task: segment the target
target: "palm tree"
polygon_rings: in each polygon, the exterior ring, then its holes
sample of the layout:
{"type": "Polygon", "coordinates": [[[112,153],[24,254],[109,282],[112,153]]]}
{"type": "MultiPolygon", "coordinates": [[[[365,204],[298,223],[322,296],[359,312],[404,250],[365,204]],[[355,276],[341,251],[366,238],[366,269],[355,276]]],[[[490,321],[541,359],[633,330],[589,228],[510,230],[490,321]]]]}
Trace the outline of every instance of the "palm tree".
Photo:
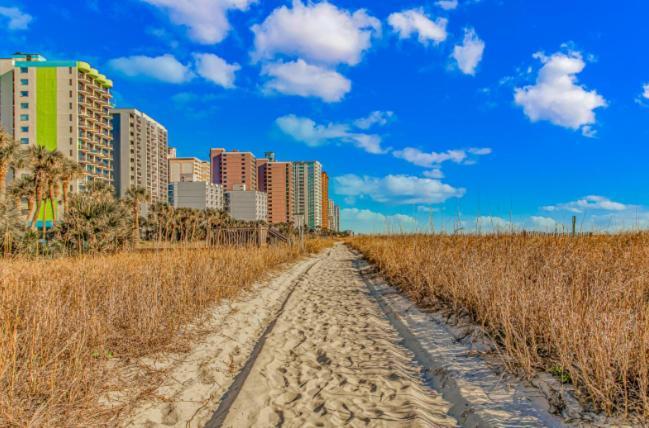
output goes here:
{"type": "Polygon", "coordinates": [[[17,208],[12,202],[6,201],[0,201],[0,241],[2,244],[4,257],[5,256],[9,255],[14,247],[14,238],[22,233],[23,226],[20,220],[20,216],[17,208]]]}
{"type": "Polygon", "coordinates": [[[73,180],[83,177],[85,172],[84,168],[77,162],[66,158],[64,158],[60,166],[59,177],[61,181],[62,200],[63,204],[63,209],[64,211],[67,204],[70,184],[73,180]]]}
{"type": "Polygon", "coordinates": [[[10,195],[14,197],[16,207],[20,207],[23,200],[27,199],[27,214],[26,219],[28,220],[32,218],[35,205],[35,181],[33,176],[29,175],[24,175],[14,181],[9,189],[10,195]]]}
{"type": "Polygon", "coordinates": [[[132,186],[126,191],[126,201],[131,207],[133,218],[133,241],[134,247],[139,242],[140,236],[140,205],[149,201],[149,196],[146,190],[142,187],[132,186]]]}
{"type": "Polygon", "coordinates": [[[7,131],[0,127],[0,198],[4,198],[5,193],[6,179],[7,174],[11,166],[20,163],[22,151],[19,143],[7,131]]]}
{"type": "MultiPolygon", "coordinates": [[[[31,219],[31,227],[34,231],[36,227],[36,222],[41,210],[45,211],[44,204],[49,186],[50,179],[52,172],[56,167],[59,157],[54,154],[43,146],[35,145],[30,147],[28,154],[28,159],[33,172],[34,182],[34,198],[36,202],[36,208],[31,219]]],[[[45,221],[43,221],[43,227],[45,230],[45,221]]]]}
{"type": "MultiPolygon", "coordinates": [[[[54,205],[55,199],[58,204],[58,191],[62,175],[63,164],[65,163],[66,159],[61,152],[51,152],[52,160],[52,166],[47,176],[47,187],[48,199],[52,215],[52,219],[53,225],[57,220],[57,210],[54,205]]],[[[45,217],[43,215],[43,222],[45,221],[45,217]]]]}

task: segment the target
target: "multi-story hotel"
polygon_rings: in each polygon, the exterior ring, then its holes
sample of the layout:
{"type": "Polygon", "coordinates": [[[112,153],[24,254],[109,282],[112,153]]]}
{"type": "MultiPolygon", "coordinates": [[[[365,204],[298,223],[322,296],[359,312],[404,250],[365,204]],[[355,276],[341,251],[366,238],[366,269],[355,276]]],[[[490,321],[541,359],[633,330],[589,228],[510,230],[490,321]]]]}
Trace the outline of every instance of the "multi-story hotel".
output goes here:
{"type": "Polygon", "coordinates": [[[328,200],[328,217],[329,221],[328,226],[331,231],[338,232],[340,231],[340,211],[339,206],[335,204],[333,200],[328,200]]]}
{"type": "Polygon", "coordinates": [[[257,190],[257,169],[255,156],[250,152],[241,152],[234,150],[229,152],[222,148],[210,149],[211,181],[215,184],[219,184],[224,186],[225,191],[233,190],[234,186],[239,185],[245,185],[247,189],[257,190]]]}
{"type": "Polygon", "coordinates": [[[268,217],[269,224],[293,223],[294,198],[293,189],[293,167],[291,162],[277,162],[273,152],[267,152],[264,159],[256,159],[257,171],[258,190],[267,193],[268,217]]]}
{"type": "Polygon", "coordinates": [[[304,218],[304,224],[311,229],[322,227],[322,165],[317,161],[302,161],[298,162],[293,162],[294,180],[294,215],[304,218]]]}
{"type": "Polygon", "coordinates": [[[113,140],[114,150],[115,186],[118,197],[124,197],[128,189],[133,186],[144,188],[150,196],[152,203],[167,201],[168,187],[168,134],[166,128],[145,114],[135,109],[112,109],[113,140]]]}
{"type": "Polygon", "coordinates": [[[329,224],[329,197],[328,176],[326,172],[322,170],[321,179],[322,200],[321,204],[322,208],[322,228],[326,229],[330,229],[329,224]]]}
{"type": "Polygon", "coordinates": [[[52,151],[57,150],[67,157],[81,163],[85,170],[85,177],[70,186],[72,191],[82,188],[84,182],[98,180],[113,184],[113,154],[111,118],[110,114],[112,81],[85,62],[77,61],[49,61],[39,54],[18,54],[0,60],[0,125],[24,145],[38,144],[52,151]]]}
{"type": "Polygon", "coordinates": [[[226,208],[231,217],[237,220],[246,221],[267,221],[268,215],[267,206],[267,194],[260,191],[247,189],[246,185],[234,185],[232,190],[225,192],[225,198],[226,208]]]}
{"type": "Polygon", "coordinates": [[[188,157],[180,158],[175,156],[175,148],[169,151],[169,157],[168,161],[169,167],[169,183],[180,182],[210,182],[210,163],[193,157],[188,157]]]}
{"type": "Polygon", "coordinates": [[[223,186],[213,184],[206,181],[184,181],[182,182],[173,182],[168,185],[169,190],[168,194],[169,204],[176,208],[211,209],[223,210],[225,206],[223,186]]]}

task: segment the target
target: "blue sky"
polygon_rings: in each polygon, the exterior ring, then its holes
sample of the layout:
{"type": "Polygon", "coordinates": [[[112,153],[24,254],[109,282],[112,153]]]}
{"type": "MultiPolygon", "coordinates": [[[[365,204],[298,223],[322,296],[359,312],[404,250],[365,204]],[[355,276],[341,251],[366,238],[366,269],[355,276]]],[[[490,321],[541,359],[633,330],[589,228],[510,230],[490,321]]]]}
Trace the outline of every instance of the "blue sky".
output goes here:
{"type": "Polygon", "coordinates": [[[331,178],[331,196],[342,206],[343,227],[363,231],[405,230],[462,227],[467,230],[517,227],[550,231],[568,224],[574,214],[583,229],[615,229],[649,225],[649,81],[649,57],[647,53],[649,3],[641,0],[618,2],[583,0],[511,0],[377,1],[341,0],[323,2],[244,0],[53,0],[0,0],[0,46],[5,55],[18,51],[39,52],[51,59],[87,60],[115,81],[114,95],[117,106],[138,108],[164,124],[180,154],[206,158],[210,147],[238,148],[259,154],[272,149],[281,160],[320,159],[331,178]]]}

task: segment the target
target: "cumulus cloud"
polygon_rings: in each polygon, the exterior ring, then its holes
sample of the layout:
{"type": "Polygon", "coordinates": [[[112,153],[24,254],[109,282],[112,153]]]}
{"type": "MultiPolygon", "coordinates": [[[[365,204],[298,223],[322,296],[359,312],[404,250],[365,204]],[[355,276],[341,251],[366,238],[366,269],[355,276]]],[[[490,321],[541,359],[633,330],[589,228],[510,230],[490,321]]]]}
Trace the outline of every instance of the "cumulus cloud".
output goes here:
{"type": "Polygon", "coordinates": [[[422,172],[425,177],[436,179],[440,179],[444,178],[444,176],[443,171],[439,168],[436,168],[422,172]]]}
{"type": "Polygon", "coordinates": [[[351,81],[335,71],[309,64],[300,59],[296,61],[285,63],[281,62],[266,64],[262,69],[262,74],[270,79],[264,84],[264,90],[270,93],[275,92],[290,95],[321,98],[324,102],[340,102],[351,89],[351,81]]]}
{"type": "Polygon", "coordinates": [[[355,198],[369,198],[376,202],[408,205],[431,204],[440,203],[452,198],[460,198],[466,193],[464,188],[455,188],[436,179],[426,178],[404,175],[390,175],[383,177],[361,176],[353,174],[342,175],[334,178],[335,192],[340,195],[355,198]]]}
{"type": "Polygon", "coordinates": [[[143,56],[139,55],[135,56],[117,58],[109,61],[109,66],[114,70],[128,77],[140,77],[158,80],[164,82],[178,84],[186,82],[192,79],[194,75],[188,66],[181,63],[170,53],[155,57],[143,56]]]}
{"type": "Polygon", "coordinates": [[[647,83],[643,85],[643,90],[642,97],[646,99],[649,99],[649,83],[647,83]]]}
{"type": "Polygon", "coordinates": [[[6,7],[0,6],[0,17],[8,18],[8,23],[7,28],[10,30],[26,30],[33,19],[31,15],[23,12],[17,7],[6,7]]]}
{"type": "Polygon", "coordinates": [[[510,220],[505,219],[501,217],[493,216],[481,216],[476,218],[476,226],[479,231],[483,232],[487,231],[496,232],[511,231],[517,229],[518,225],[510,220]]]}
{"type": "Polygon", "coordinates": [[[302,58],[311,63],[334,65],[341,64],[355,65],[360,62],[363,52],[370,48],[373,35],[381,31],[381,22],[362,9],[352,13],[327,2],[309,3],[305,4],[300,0],[294,0],[291,8],[283,5],[273,11],[262,24],[253,26],[252,30],[255,36],[253,57],[257,59],[270,59],[277,55],[284,55],[302,58]]]}
{"type": "Polygon", "coordinates": [[[365,130],[369,129],[374,126],[386,126],[393,118],[395,114],[391,111],[374,111],[367,116],[367,117],[355,120],[354,124],[357,128],[365,130]]]}
{"type": "Polygon", "coordinates": [[[414,217],[402,214],[385,215],[381,213],[365,209],[351,208],[345,208],[340,211],[341,223],[347,229],[351,229],[358,233],[371,233],[388,232],[404,229],[412,230],[417,223],[414,217]]]}
{"type": "Polygon", "coordinates": [[[218,56],[213,54],[194,54],[195,65],[198,75],[212,82],[225,88],[232,88],[236,85],[234,83],[236,73],[241,67],[237,64],[229,64],[224,60],[218,56]]]}
{"type": "Polygon", "coordinates": [[[485,47],[485,43],[479,38],[474,29],[466,29],[464,37],[463,44],[455,46],[452,55],[456,61],[459,68],[464,74],[471,75],[475,75],[476,69],[482,59],[485,47]]]}
{"type": "Polygon", "coordinates": [[[556,53],[548,57],[542,53],[535,54],[534,58],[539,59],[543,65],[538,74],[535,84],[515,89],[514,97],[516,104],[522,107],[525,113],[532,122],[546,120],[556,125],[575,130],[581,130],[585,135],[592,134],[593,130],[592,126],[596,123],[595,109],[607,106],[606,100],[594,90],[590,91],[578,84],[577,75],[583,71],[586,65],[580,53],[576,52],[556,53]]]}
{"type": "Polygon", "coordinates": [[[406,39],[411,37],[416,34],[419,42],[426,45],[432,42],[437,44],[446,40],[447,36],[446,26],[448,21],[444,18],[439,18],[434,21],[426,15],[422,9],[411,9],[400,12],[392,13],[388,18],[388,22],[401,39],[406,39]]]}
{"type": "Polygon", "coordinates": [[[458,6],[458,0],[440,0],[436,2],[436,5],[440,7],[445,10],[453,10],[457,8],[458,6]]]}
{"type": "Polygon", "coordinates": [[[543,231],[547,231],[551,232],[552,231],[561,229],[563,225],[559,222],[552,218],[543,216],[532,216],[530,218],[533,228],[539,229],[543,231]]]}
{"type": "Polygon", "coordinates": [[[256,0],[143,0],[143,1],[166,11],[169,15],[171,21],[179,25],[187,26],[189,29],[189,35],[194,41],[205,44],[213,44],[221,42],[227,35],[231,28],[227,15],[230,10],[237,10],[246,11],[251,4],[256,2],[256,0]]]}
{"type": "Polygon", "coordinates": [[[315,147],[333,143],[345,144],[350,143],[359,148],[369,153],[376,154],[382,154],[387,151],[381,145],[382,139],[379,135],[360,132],[354,129],[354,123],[331,123],[323,125],[317,123],[311,119],[294,115],[288,115],[280,117],[276,121],[279,129],[297,141],[304,143],[312,147],[315,147]]]}
{"type": "Polygon", "coordinates": [[[577,200],[565,203],[545,206],[542,209],[549,212],[562,211],[566,211],[574,213],[582,213],[586,211],[593,211],[597,210],[602,211],[623,211],[631,208],[630,206],[614,201],[602,196],[590,195],[577,200]]]}
{"type": "Polygon", "coordinates": [[[394,151],[393,154],[397,158],[405,160],[413,164],[421,167],[438,169],[440,165],[446,162],[451,162],[459,164],[466,163],[472,163],[475,156],[484,156],[492,153],[491,148],[480,148],[458,149],[448,150],[444,152],[424,152],[419,149],[411,147],[407,147],[401,150],[394,151]]]}

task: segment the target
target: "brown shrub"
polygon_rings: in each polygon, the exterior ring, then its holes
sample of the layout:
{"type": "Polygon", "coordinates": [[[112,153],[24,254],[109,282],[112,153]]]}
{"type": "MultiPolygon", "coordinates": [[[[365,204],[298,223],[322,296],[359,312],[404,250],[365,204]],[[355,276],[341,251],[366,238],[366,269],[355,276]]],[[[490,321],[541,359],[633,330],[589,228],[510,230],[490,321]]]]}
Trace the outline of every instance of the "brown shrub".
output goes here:
{"type": "Polygon", "coordinates": [[[586,400],[607,413],[637,412],[649,417],[649,234],[624,234],[579,237],[534,235],[361,237],[350,240],[351,244],[365,254],[393,282],[419,301],[434,299],[457,312],[467,313],[498,341],[519,370],[530,376],[538,369],[566,373],[586,400]]]}

